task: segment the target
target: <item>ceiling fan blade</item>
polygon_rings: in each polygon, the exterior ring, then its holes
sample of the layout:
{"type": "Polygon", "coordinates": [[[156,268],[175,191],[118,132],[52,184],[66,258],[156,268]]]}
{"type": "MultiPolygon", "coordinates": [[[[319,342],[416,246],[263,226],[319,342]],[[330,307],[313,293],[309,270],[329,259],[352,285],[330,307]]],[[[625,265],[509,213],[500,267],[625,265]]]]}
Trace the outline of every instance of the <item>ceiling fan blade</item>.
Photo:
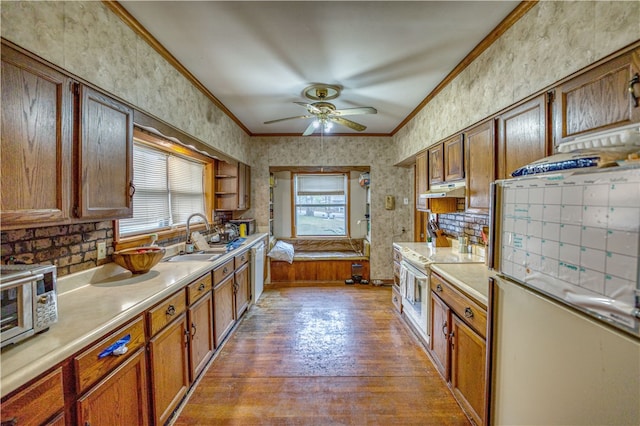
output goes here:
{"type": "Polygon", "coordinates": [[[377,110],[372,107],[357,107],[355,108],[351,108],[336,110],[331,112],[331,115],[342,116],[351,115],[372,114],[376,114],[377,110]]]}
{"type": "Polygon", "coordinates": [[[313,115],[301,115],[303,116],[298,116],[285,118],[268,121],[264,122],[264,124],[269,124],[283,121],[287,120],[296,119],[300,119],[300,118],[304,119],[313,117],[313,115]]]}
{"type": "Polygon", "coordinates": [[[317,127],[315,121],[312,121],[310,124],[303,133],[302,135],[305,136],[311,135],[317,127]]]}
{"type": "Polygon", "coordinates": [[[293,102],[296,104],[302,106],[307,109],[310,113],[314,114],[318,114],[322,113],[322,110],[321,110],[312,104],[301,102],[293,102]]]}
{"type": "Polygon", "coordinates": [[[364,131],[366,128],[366,126],[360,124],[347,119],[346,119],[339,117],[330,117],[327,119],[336,123],[352,129],[358,131],[364,131]]]}

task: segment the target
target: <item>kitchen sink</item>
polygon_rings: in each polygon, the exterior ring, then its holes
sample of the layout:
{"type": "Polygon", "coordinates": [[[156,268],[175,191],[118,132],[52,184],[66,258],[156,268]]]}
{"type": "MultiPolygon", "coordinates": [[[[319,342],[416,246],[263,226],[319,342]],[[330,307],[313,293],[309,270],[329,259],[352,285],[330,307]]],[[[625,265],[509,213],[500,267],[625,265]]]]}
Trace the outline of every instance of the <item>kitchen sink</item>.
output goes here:
{"type": "Polygon", "coordinates": [[[220,252],[210,252],[206,251],[208,252],[201,253],[179,254],[175,256],[169,258],[164,262],[170,262],[193,261],[213,261],[223,254],[220,252]]]}

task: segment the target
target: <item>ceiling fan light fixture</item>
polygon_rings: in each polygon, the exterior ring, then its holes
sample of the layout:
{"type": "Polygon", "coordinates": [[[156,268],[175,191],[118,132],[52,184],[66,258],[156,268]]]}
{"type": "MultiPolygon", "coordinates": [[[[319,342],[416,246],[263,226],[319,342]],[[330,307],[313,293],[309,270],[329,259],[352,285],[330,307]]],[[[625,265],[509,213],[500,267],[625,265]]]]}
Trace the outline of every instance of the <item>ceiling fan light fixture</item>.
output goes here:
{"type": "Polygon", "coordinates": [[[303,95],[308,99],[319,101],[335,99],[340,95],[342,88],[336,85],[320,84],[314,84],[309,86],[303,90],[303,95]]]}
{"type": "Polygon", "coordinates": [[[314,128],[318,128],[320,124],[321,123],[317,120],[314,120],[313,122],[313,126],[314,128]]]}

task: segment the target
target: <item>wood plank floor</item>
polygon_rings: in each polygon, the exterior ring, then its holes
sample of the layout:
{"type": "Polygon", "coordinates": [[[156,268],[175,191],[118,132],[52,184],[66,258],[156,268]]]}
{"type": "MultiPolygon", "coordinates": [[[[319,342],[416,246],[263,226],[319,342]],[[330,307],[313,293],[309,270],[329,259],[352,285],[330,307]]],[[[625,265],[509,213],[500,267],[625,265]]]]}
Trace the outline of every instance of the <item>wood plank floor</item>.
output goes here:
{"type": "Polygon", "coordinates": [[[268,287],[257,304],[252,307],[204,375],[173,425],[256,424],[275,425],[469,425],[468,421],[425,353],[391,307],[391,288],[360,285],[268,287]]]}

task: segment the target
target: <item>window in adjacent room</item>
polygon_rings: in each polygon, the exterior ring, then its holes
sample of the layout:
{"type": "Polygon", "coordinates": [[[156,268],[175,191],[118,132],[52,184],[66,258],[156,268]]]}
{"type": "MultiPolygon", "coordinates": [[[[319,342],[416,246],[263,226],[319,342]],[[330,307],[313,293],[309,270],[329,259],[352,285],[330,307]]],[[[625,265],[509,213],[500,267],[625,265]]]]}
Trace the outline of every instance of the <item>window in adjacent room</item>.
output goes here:
{"type": "Polygon", "coordinates": [[[142,143],[134,143],[134,179],[135,191],[133,201],[133,218],[120,220],[119,225],[120,236],[126,236],[168,229],[185,224],[188,216],[194,213],[205,213],[204,184],[204,171],[205,165],[201,162],[185,158],[160,150],[152,148],[142,143]]]}
{"type": "Polygon", "coordinates": [[[296,236],[347,236],[348,211],[347,174],[340,174],[296,174],[294,181],[294,223],[296,236]]]}

